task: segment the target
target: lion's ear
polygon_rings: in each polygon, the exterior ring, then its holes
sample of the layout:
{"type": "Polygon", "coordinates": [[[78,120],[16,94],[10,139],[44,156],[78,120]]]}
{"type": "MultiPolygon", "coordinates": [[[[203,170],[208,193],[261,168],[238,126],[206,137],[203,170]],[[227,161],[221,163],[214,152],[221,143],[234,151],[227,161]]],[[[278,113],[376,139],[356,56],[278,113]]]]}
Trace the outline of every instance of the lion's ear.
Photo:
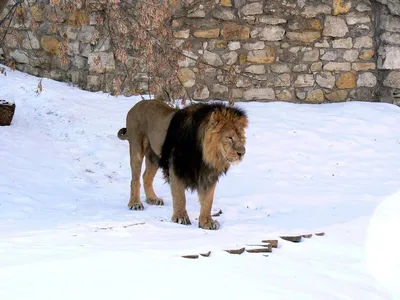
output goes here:
{"type": "Polygon", "coordinates": [[[239,126],[243,128],[247,128],[248,126],[248,121],[247,117],[242,117],[240,118],[239,118],[238,122],[239,126]]]}
{"type": "Polygon", "coordinates": [[[215,126],[214,127],[218,125],[221,120],[221,115],[217,112],[213,111],[210,118],[210,122],[211,126],[215,126]]]}

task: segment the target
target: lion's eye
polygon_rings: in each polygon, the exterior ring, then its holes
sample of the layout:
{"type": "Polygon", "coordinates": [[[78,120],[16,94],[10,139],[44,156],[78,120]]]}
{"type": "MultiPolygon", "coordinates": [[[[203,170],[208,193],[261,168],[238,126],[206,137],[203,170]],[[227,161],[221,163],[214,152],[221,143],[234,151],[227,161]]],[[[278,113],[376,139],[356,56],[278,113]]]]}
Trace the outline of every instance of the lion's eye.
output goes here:
{"type": "Polygon", "coordinates": [[[233,138],[231,137],[226,137],[230,140],[233,141],[233,138]]]}

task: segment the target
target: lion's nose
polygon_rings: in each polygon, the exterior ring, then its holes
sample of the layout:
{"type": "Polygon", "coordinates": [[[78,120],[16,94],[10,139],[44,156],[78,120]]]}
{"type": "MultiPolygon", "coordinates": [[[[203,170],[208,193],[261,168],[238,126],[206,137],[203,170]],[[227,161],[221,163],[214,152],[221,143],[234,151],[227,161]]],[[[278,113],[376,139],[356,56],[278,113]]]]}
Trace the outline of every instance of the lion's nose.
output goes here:
{"type": "Polygon", "coordinates": [[[245,147],[240,147],[237,151],[238,156],[241,157],[245,154],[246,150],[245,147]]]}

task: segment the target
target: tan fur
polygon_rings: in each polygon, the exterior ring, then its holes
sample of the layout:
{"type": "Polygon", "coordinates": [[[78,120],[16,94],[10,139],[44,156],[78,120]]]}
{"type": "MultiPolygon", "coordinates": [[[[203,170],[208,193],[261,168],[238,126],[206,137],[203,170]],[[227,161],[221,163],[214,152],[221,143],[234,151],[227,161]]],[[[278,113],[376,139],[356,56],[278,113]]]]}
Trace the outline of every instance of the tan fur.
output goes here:
{"type": "Polygon", "coordinates": [[[146,158],[146,167],[143,178],[147,204],[163,205],[163,200],[156,196],[153,187],[153,179],[159,166],[151,161],[151,150],[160,157],[162,147],[168,126],[173,114],[176,110],[167,105],[163,101],[155,100],[151,101],[143,100],[134,105],[127,114],[126,123],[126,133],[124,133],[124,128],[120,129],[117,136],[122,140],[128,140],[130,148],[130,160],[132,176],[131,185],[131,193],[128,208],[136,210],[143,210],[144,208],[140,200],[140,181],[141,167],[145,156],[146,158]]]}
{"type": "Polygon", "coordinates": [[[218,221],[212,219],[211,215],[211,211],[213,202],[215,187],[216,189],[216,184],[214,184],[210,189],[206,190],[201,190],[201,188],[198,192],[199,199],[201,207],[199,218],[199,227],[205,229],[210,229],[215,230],[219,229],[220,225],[218,221]]]}
{"type": "Polygon", "coordinates": [[[184,185],[180,179],[176,176],[172,169],[171,173],[170,184],[171,188],[171,192],[173,200],[173,215],[171,219],[175,223],[187,225],[191,224],[190,219],[186,210],[186,202],[185,189],[184,185]]]}
{"type": "Polygon", "coordinates": [[[213,113],[210,122],[204,124],[203,128],[200,129],[204,131],[203,150],[203,156],[205,161],[211,166],[212,166],[218,170],[222,170],[228,167],[231,163],[240,161],[245,153],[245,143],[246,145],[245,129],[248,125],[248,121],[247,118],[242,118],[238,119],[228,111],[221,113],[213,113]],[[243,153],[242,157],[238,157],[238,152],[243,153]],[[232,141],[228,140],[232,137],[232,141]]]}
{"type": "MultiPolygon", "coordinates": [[[[151,155],[160,157],[167,130],[173,115],[177,110],[158,100],[143,100],[134,105],[128,113],[126,120],[126,129],[119,129],[118,136],[121,140],[128,140],[130,148],[130,159],[132,175],[131,186],[131,194],[128,207],[135,210],[143,210],[143,205],[140,200],[140,180],[141,166],[145,156],[146,162],[146,167],[143,178],[147,204],[163,205],[163,200],[157,197],[153,188],[153,180],[158,168],[151,155]]],[[[208,120],[204,120],[202,126],[198,129],[203,137],[200,142],[203,146],[203,158],[206,163],[219,171],[227,169],[231,164],[241,161],[245,152],[245,130],[248,121],[246,117],[238,118],[228,112],[214,112],[208,120]]],[[[181,224],[191,224],[186,208],[185,187],[183,182],[171,170],[169,183],[173,200],[173,212],[172,221],[181,224]]],[[[219,223],[211,218],[211,211],[216,183],[206,190],[198,189],[198,195],[201,206],[199,221],[199,227],[206,229],[219,229],[219,223]]],[[[196,104],[190,110],[196,111],[196,104]]]]}

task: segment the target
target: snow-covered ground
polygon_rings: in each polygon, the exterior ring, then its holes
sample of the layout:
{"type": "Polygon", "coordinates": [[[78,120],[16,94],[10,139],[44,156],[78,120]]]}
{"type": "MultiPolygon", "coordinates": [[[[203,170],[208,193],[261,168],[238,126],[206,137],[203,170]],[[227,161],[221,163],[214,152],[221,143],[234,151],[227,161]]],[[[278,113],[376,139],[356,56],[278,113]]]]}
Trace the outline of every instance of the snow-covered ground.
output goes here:
{"type": "Polygon", "coordinates": [[[389,104],[357,102],[320,105],[304,105],[285,103],[239,103],[249,114],[247,154],[243,162],[231,169],[227,176],[222,178],[216,190],[214,211],[222,210],[223,214],[217,218],[222,225],[219,231],[206,231],[196,227],[199,208],[196,194],[187,193],[191,227],[171,223],[172,205],[169,187],[158,172],[155,182],[155,190],[165,201],[165,207],[150,207],[145,203],[145,211],[131,211],[127,208],[130,180],[128,143],[117,138],[116,133],[125,123],[126,113],[139,97],[113,97],[103,93],[89,93],[52,80],[43,80],[43,92],[37,96],[35,90],[39,79],[19,72],[7,70],[7,76],[0,75],[0,99],[15,101],[17,110],[11,127],[0,127],[0,300],[89,299],[235,299],[399,299],[400,260],[398,239],[400,202],[400,108],[389,104]],[[266,257],[261,254],[245,253],[235,256],[222,250],[237,248],[281,235],[315,233],[319,231],[327,233],[322,237],[314,236],[297,244],[279,239],[279,247],[266,257]],[[180,255],[210,251],[212,256],[189,260],[180,255]]]}

